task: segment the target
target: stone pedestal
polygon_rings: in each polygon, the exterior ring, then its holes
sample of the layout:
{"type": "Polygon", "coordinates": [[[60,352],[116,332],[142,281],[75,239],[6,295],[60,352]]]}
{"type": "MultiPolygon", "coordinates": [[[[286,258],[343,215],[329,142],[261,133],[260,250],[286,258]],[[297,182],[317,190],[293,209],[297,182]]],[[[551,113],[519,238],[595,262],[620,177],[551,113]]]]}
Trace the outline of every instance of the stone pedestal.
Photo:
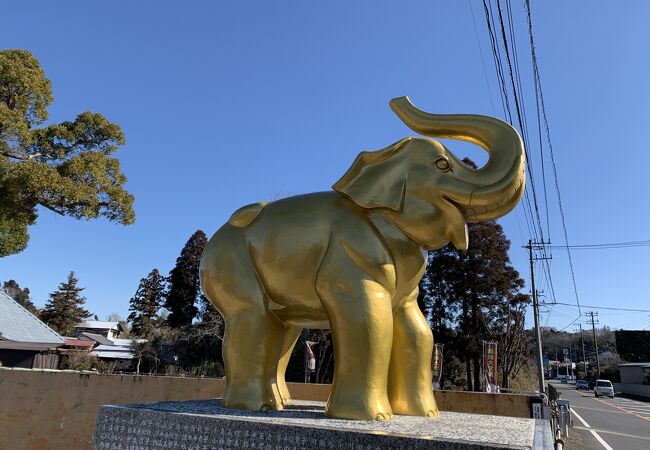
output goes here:
{"type": "Polygon", "coordinates": [[[106,405],[101,407],[97,419],[97,428],[93,440],[93,449],[171,449],[196,450],[219,449],[330,449],[361,450],[384,449],[553,449],[549,423],[539,420],[485,415],[444,412],[437,418],[398,416],[391,422],[357,421],[324,418],[324,403],[300,401],[283,411],[258,412],[224,409],[219,399],[211,400],[124,405],[106,405]]]}

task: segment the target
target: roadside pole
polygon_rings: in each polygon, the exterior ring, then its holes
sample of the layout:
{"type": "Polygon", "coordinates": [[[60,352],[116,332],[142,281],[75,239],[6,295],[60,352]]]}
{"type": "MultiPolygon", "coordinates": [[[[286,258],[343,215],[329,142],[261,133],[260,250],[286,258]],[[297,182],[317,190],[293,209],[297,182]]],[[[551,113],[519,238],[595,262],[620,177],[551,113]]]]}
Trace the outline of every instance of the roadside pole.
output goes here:
{"type": "Polygon", "coordinates": [[[543,366],[543,361],[541,339],[541,331],[539,323],[539,312],[538,297],[535,285],[534,272],[533,243],[530,239],[528,245],[530,263],[531,287],[533,298],[534,320],[535,327],[537,368],[539,385],[539,393],[545,393],[545,388],[543,366]]]}
{"type": "Polygon", "coordinates": [[[595,328],[595,324],[598,323],[598,319],[594,319],[594,316],[598,316],[598,312],[595,312],[591,311],[587,313],[584,315],[590,316],[590,322],[592,325],[592,329],[595,349],[597,368],[597,378],[600,378],[601,370],[600,371],[599,354],[596,333],[595,328]]]}
{"type": "Polygon", "coordinates": [[[587,373],[587,367],[585,353],[584,343],[583,332],[582,327],[580,322],[579,324],[582,349],[583,368],[585,372],[585,377],[587,373]]]}

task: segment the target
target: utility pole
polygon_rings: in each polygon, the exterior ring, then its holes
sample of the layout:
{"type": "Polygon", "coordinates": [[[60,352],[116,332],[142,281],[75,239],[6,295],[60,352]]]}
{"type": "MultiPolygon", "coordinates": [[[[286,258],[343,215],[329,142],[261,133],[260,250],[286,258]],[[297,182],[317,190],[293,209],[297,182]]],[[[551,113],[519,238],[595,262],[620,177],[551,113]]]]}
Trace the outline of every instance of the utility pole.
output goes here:
{"type": "Polygon", "coordinates": [[[526,247],[529,251],[531,282],[531,287],[533,298],[534,320],[535,327],[537,362],[537,367],[539,386],[539,392],[544,394],[545,390],[543,364],[543,360],[541,338],[541,330],[539,322],[539,310],[537,290],[535,286],[534,269],[533,243],[531,239],[526,247]]]}
{"type": "Polygon", "coordinates": [[[581,323],[579,323],[580,334],[582,349],[582,355],[583,363],[585,374],[586,376],[587,370],[584,344],[583,331],[581,325],[581,323]]]}
{"type": "Polygon", "coordinates": [[[589,323],[591,323],[592,327],[593,336],[596,355],[597,371],[597,378],[600,378],[600,373],[601,373],[599,361],[599,354],[596,333],[595,329],[595,325],[599,321],[593,317],[598,315],[598,312],[591,311],[585,314],[586,316],[590,316],[589,323]]]}

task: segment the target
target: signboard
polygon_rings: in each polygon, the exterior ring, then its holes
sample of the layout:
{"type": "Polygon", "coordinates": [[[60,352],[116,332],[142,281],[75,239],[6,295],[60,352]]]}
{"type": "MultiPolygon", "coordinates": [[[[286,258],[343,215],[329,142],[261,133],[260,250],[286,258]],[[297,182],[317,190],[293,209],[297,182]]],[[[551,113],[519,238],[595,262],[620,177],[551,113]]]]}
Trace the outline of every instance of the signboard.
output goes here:
{"type": "Polygon", "coordinates": [[[485,389],[487,392],[496,393],[498,392],[497,379],[497,342],[489,341],[483,341],[483,370],[485,382],[485,389]]]}
{"type": "Polygon", "coordinates": [[[432,379],[432,385],[433,389],[440,389],[441,387],[443,364],[443,352],[444,344],[435,344],[433,351],[431,363],[432,379]]]}

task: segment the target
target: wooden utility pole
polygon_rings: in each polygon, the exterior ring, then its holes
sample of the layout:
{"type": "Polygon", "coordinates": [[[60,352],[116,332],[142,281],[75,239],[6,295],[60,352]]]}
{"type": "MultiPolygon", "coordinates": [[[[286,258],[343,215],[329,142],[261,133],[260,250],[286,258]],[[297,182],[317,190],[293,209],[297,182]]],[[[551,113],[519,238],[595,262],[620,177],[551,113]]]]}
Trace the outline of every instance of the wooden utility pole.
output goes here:
{"type": "Polygon", "coordinates": [[[535,285],[534,270],[533,243],[529,240],[528,246],[524,247],[529,250],[531,285],[533,300],[534,318],[536,342],[536,353],[539,388],[539,393],[544,393],[545,389],[543,361],[541,338],[541,330],[539,322],[539,312],[538,297],[535,285]]]}
{"type": "Polygon", "coordinates": [[[598,315],[598,312],[591,311],[585,314],[585,315],[590,317],[589,321],[592,325],[592,329],[595,349],[596,356],[597,372],[597,378],[600,378],[601,371],[599,361],[599,354],[596,333],[595,329],[595,325],[599,321],[593,317],[598,315]]]}
{"type": "Polygon", "coordinates": [[[583,331],[581,325],[581,323],[579,323],[580,333],[582,349],[582,354],[583,366],[586,376],[587,370],[584,344],[583,331]]]}

